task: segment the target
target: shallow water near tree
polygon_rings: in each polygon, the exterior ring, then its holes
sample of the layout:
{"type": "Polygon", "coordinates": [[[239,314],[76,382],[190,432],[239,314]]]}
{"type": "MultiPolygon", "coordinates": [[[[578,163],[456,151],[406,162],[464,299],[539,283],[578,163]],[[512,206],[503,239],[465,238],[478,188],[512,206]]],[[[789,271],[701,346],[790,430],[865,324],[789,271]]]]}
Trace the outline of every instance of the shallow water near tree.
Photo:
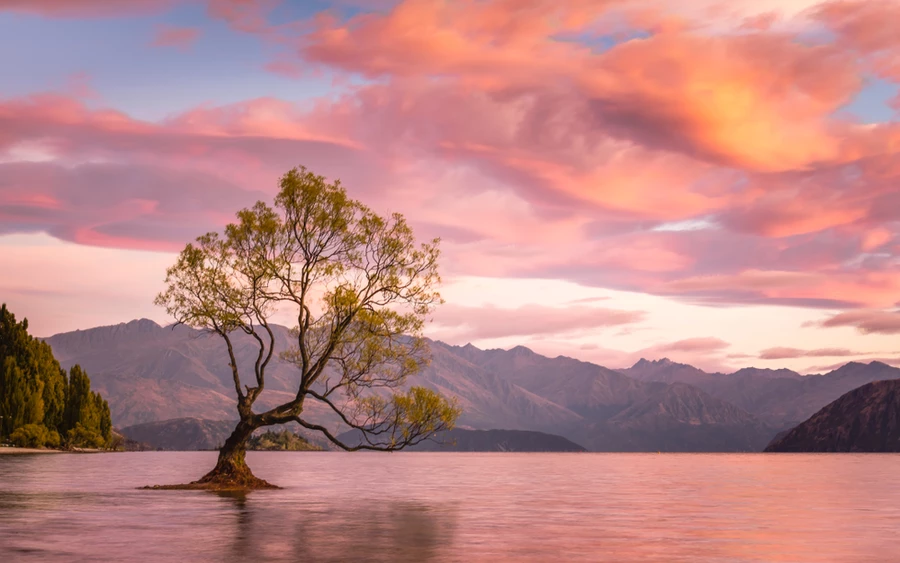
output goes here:
{"type": "Polygon", "coordinates": [[[143,485],[188,482],[205,473],[216,461],[213,452],[146,452],[90,455],[17,455],[0,457],[0,561],[110,561],[133,560],[172,561],[573,561],[884,562],[898,559],[900,523],[900,455],[632,454],[530,454],[251,452],[247,459],[256,475],[285,488],[248,494],[136,490],[143,485]]]}

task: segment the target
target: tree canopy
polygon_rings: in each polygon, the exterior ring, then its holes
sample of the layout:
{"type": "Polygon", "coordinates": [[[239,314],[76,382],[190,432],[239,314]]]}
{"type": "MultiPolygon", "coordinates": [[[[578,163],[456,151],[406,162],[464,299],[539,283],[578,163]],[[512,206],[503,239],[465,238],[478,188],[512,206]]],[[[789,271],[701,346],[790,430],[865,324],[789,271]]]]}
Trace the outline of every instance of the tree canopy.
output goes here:
{"type": "Polygon", "coordinates": [[[74,447],[105,447],[110,439],[111,421],[108,403],[97,393],[92,391],[88,375],[77,364],[67,373],[54,357],[48,344],[29,335],[27,318],[19,323],[4,303],[0,308],[0,440],[8,440],[19,446],[42,447],[56,447],[62,445],[74,447]]]}
{"type": "Polygon", "coordinates": [[[233,379],[240,422],[223,448],[214,474],[250,475],[243,462],[244,443],[256,427],[292,422],[323,434],[331,442],[344,449],[394,450],[412,445],[452,426],[459,413],[455,404],[425,387],[404,387],[407,377],[418,373],[428,361],[428,349],[421,333],[426,317],[441,300],[437,291],[439,240],[417,244],[412,230],[400,213],[382,217],[349,196],[338,180],[332,183],[302,167],[283,175],[273,208],[262,202],[237,212],[237,221],[227,226],[223,233],[209,232],[186,246],[166,275],[166,290],[155,299],[178,322],[221,335],[233,379]],[[279,314],[295,319],[290,348],[278,351],[279,358],[296,366],[296,393],[293,399],[263,412],[254,412],[253,405],[266,386],[266,371],[276,352],[272,321],[279,314]],[[364,439],[358,444],[345,444],[326,426],[305,416],[304,403],[309,399],[325,405],[344,426],[357,430],[364,439]],[[235,355],[233,336],[237,333],[249,335],[258,351],[251,374],[241,374],[235,355]]]}

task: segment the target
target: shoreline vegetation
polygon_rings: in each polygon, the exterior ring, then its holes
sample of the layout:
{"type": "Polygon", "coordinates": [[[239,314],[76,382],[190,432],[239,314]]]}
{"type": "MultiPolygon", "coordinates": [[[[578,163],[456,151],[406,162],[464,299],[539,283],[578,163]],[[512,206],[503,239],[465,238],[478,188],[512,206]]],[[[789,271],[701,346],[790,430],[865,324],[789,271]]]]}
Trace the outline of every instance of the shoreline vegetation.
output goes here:
{"type": "Polygon", "coordinates": [[[3,303],[0,307],[0,443],[8,443],[21,448],[101,449],[116,447],[108,402],[98,393],[92,390],[89,376],[77,363],[68,370],[63,369],[55,357],[49,344],[29,335],[27,318],[18,323],[14,315],[3,303]]]}

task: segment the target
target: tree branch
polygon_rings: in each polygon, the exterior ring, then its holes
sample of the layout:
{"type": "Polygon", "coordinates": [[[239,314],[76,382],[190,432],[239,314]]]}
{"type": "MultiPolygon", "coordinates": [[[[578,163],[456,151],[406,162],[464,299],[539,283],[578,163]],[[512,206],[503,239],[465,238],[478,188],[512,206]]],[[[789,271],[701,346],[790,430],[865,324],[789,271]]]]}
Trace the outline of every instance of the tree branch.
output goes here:
{"type": "Polygon", "coordinates": [[[401,450],[407,447],[414,446],[431,437],[429,436],[422,436],[415,439],[403,442],[395,446],[383,446],[362,444],[355,446],[348,446],[335,437],[328,429],[320,425],[309,423],[297,416],[290,419],[297,422],[302,426],[308,429],[317,431],[323,434],[328,440],[342,449],[349,452],[364,450],[373,451],[383,451],[388,452],[401,450]]]}

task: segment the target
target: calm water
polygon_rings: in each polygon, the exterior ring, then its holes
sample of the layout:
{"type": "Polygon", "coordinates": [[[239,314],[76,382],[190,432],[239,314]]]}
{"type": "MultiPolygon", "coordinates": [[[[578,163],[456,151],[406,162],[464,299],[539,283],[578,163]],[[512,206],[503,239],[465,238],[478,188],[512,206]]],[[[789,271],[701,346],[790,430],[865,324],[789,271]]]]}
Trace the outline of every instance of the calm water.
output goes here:
{"type": "Polygon", "coordinates": [[[213,465],[214,453],[148,453],[0,456],[0,561],[245,561],[633,561],[700,562],[704,561],[879,562],[900,561],[900,455],[496,454],[414,453],[384,454],[304,453],[250,453],[248,459],[256,474],[286,488],[235,496],[204,492],[135,490],[137,486],[191,481],[213,465]]]}

